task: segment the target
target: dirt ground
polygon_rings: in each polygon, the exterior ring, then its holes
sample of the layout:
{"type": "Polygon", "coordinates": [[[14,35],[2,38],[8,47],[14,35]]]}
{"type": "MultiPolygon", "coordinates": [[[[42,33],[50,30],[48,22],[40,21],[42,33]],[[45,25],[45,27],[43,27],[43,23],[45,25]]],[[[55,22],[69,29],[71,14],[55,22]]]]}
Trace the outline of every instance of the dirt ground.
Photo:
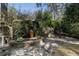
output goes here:
{"type": "Polygon", "coordinates": [[[59,44],[59,46],[55,52],[54,56],[78,56],[79,54],[79,45],[67,44],[59,44]]]}

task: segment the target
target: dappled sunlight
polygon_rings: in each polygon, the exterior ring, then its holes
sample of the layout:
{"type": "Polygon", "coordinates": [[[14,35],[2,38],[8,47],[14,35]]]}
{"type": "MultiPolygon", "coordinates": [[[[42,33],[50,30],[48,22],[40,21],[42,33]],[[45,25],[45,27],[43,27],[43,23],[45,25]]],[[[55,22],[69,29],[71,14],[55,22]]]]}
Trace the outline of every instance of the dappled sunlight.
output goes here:
{"type": "Polygon", "coordinates": [[[0,10],[0,56],[78,56],[79,54],[78,49],[79,51],[79,6],[78,2],[77,4],[70,3],[72,4],[68,3],[70,4],[62,3],[27,3],[29,4],[25,3],[10,3],[12,4],[6,3],[1,3],[0,10]]]}

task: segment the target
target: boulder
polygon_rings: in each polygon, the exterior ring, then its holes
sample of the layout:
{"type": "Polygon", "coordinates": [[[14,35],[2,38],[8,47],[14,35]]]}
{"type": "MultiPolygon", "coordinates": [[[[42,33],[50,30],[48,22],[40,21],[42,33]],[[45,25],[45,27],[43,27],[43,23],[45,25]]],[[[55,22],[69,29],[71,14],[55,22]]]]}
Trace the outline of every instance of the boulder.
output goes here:
{"type": "Polygon", "coordinates": [[[10,51],[8,47],[3,47],[1,48],[0,49],[0,56],[6,56],[10,55],[10,51]]]}

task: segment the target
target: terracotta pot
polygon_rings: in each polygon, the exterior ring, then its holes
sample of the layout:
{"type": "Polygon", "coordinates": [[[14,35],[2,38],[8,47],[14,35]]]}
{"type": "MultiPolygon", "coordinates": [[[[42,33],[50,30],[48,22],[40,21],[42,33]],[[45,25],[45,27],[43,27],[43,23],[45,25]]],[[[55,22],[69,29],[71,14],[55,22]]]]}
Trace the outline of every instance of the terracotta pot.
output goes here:
{"type": "Polygon", "coordinates": [[[30,38],[34,37],[34,33],[33,30],[30,30],[29,34],[30,38]]]}

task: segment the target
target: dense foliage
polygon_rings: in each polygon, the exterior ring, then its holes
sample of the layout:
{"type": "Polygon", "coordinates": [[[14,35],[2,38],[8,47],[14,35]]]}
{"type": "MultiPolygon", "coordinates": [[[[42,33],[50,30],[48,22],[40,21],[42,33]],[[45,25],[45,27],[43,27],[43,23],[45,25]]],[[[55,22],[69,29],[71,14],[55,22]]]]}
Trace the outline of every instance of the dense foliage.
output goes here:
{"type": "Polygon", "coordinates": [[[79,4],[68,4],[66,7],[66,11],[65,11],[63,20],[62,24],[62,28],[63,32],[64,32],[72,36],[72,37],[76,37],[79,38],[78,36],[79,34],[79,29],[78,31],[79,27],[79,4]]]}
{"type": "Polygon", "coordinates": [[[57,34],[61,34],[61,32],[64,33],[68,34],[68,36],[76,37],[79,38],[78,35],[79,37],[79,29],[78,31],[79,27],[79,5],[78,3],[74,4],[75,3],[69,4],[59,4],[55,3],[57,4],[51,3],[50,4],[46,3],[47,4],[38,3],[37,5],[36,3],[38,10],[33,13],[29,12],[29,14],[26,10],[25,12],[21,11],[17,11],[15,8],[11,7],[8,8],[8,13],[7,11],[8,15],[8,18],[6,22],[8,25],[15,27],[14,30],[15,30],[14,33],[15,31],[14,36],[15,34],[16,38],[21,37],[25,37],[29,34],[25,34],[28,33],[30,29],[34,29],[32,30],[34,31],[36,35],[41,35],[41,37],[44,33],[43,34],[43,29],[48,27],[52,28],[51,27],[54,29],[54,33],[57,34]],[[18,19],[22,20],[22,24],[21,22],[20,26],[14,25],[13,26],[14,22],[12,21],[16,20],[15,19],[19,20],[18,19]],[[30,19],[30,21],[26,21],[26,19],[30,19]],[[44,7],[46,8],[44,11],[44,7]],[[34,21],[31,20],[35,19],[34,20],[34,21]]]}

